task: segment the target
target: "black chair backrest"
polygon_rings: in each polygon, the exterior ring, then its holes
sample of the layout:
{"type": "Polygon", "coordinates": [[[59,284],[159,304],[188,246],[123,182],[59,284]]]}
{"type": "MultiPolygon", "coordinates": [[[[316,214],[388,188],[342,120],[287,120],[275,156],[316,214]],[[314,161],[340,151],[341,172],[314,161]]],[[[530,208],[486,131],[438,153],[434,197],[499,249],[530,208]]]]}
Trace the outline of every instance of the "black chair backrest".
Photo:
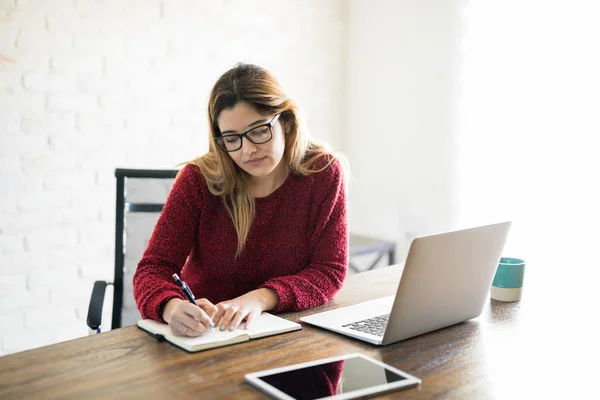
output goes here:
{"type": "Polygon", "coordinates": [[[116,182],[116,211],[114,285],[112,315],[112,329],[135,324],[140,317],[133,296],[133,287],[132,280],[135,270],[150,237],[173,183],[178,170],[124,169],[115,169],[116,182]]]}

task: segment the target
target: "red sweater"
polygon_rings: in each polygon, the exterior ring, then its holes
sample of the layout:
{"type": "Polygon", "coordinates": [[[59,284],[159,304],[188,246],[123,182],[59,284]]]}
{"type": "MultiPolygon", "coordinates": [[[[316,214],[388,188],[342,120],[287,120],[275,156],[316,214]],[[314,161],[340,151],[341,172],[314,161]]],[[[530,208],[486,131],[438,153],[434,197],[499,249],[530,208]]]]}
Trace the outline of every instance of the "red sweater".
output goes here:
{"type": "Polygon", "coordinates": [[[196,298],[206,298],[214,304],[237,297],[258,288],[269,288],[275,292],[279,300],[274,312],[306,309],[325,303],[335,295],[341,287],[347,271],[348,255],[348,229],[345,184],[339,162],[335,162],[324,171],[303,177],[290,173],[285,182],[269,196],[256,199],[256,214],[243,251],[236,260],[237,238],[235,228],[221,198],[210,193],[198,166],[187,165],[176,180],[133,278],[134,296],[142,317],[162,321],[161,308],[171,298],[186,298],[171,277],[177,272],[190,287],[196,298]]]}

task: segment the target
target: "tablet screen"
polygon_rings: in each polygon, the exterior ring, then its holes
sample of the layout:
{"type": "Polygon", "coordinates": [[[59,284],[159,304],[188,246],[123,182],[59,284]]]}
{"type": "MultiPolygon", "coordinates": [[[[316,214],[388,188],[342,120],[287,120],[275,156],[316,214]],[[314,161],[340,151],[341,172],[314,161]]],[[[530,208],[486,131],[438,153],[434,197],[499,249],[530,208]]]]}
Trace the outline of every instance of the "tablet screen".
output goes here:
{"type": "Polygon", "coordinates": [[[341,394],[357,393],[355,394],[376,393],[404,386],[401,382],[412,379],[411,386],[415,386],[414,378],[408,374],[404,375],[399,371],[386,368],[384,364],[377,362],[362,355],[352,355],[351,357],[333,360],[323,360],[312,363],[306,363],[277,370],[254,374],[256,379],[262,382],[262,389],[269,386],[286,395],[278,398],[287,398],[309,400],[324,398],[341,394]]]}

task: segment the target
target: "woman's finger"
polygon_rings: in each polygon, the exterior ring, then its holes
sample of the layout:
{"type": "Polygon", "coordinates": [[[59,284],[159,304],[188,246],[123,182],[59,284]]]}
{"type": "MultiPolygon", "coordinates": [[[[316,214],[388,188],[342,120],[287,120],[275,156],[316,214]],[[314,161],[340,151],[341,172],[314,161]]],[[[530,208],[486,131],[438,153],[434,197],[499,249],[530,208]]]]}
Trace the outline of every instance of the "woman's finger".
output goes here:
{"type": "Polygon", "coordinates": [[[215,306],[217,307],[217,311],[213,317],[213,320],[217,326],[219,322],[223,316],[227,308],[229,307],[227,303],[219,303],[215,306]]]}
{"type": "Polygon", "coordinates": [[[230,323],[230,330],[232,330],[237,329],[244,318],[248,315],[249,311],[248,311],[244,309],[240,309],[234,315],[230,323]],[[231,329],[232,325],[235,328],[231,329]]]}
{"type": "Polygon", "coordinates": [[[247,315],[246,320],[246,329],[250,329],[251,326],[254,321],[261,315],[261,311],[258,309],[254,309],[247,315]]]}
{"type": "MultiPolygon", "coordinates": [[[[210,328],[212,324],[212,318],[209,317],[203,309],[191,303],[186,303],[181,305],[181,309],[184,315],[185,315],[199,323],[203,325],[205,329],[200,329],[201,332],[203,332],[210,328]]],[[[198,330],[193,326],[189,324],[192,322],[188,320],[190,323],[186,324],[191,328],[198,330]]]]}
{"type": "Polygon", "coordinates": [[[201,299],[196,301],[199,307],[203,309],[207,315],[211,318],[214,318],[216,313],[218,312],[218,308],[208,300],[204,298],[201,299]]]}
{"type": "Polygon", "coordinates": [[[170,325],[170,329],[173,334],[177,336],[197,336],[202,334],[190,328],[180,320],[174,320],[168,325],[170,325]]]}
{"type": "Polygon", "coordinates": [[[227,330],[232,331],[236,328],[231,324],[231,322],[235,314],[238,310],[238,306],[231,306],[226,309],[218,325],[220,330],[223,331],[227,330]]]}

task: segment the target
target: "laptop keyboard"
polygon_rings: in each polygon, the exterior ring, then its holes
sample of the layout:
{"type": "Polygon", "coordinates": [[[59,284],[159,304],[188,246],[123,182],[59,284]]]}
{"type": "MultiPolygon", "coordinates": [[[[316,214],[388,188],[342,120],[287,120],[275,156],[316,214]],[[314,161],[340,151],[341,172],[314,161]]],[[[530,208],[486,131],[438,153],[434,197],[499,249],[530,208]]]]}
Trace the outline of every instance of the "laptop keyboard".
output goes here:
{"type": "Polygon", "coordinates": [[[364,333],[368,333],[377,336],[383,336],[387,325],[390,313],[385,315],[379,316],[363,320],[341,326],[364,333]]]}

